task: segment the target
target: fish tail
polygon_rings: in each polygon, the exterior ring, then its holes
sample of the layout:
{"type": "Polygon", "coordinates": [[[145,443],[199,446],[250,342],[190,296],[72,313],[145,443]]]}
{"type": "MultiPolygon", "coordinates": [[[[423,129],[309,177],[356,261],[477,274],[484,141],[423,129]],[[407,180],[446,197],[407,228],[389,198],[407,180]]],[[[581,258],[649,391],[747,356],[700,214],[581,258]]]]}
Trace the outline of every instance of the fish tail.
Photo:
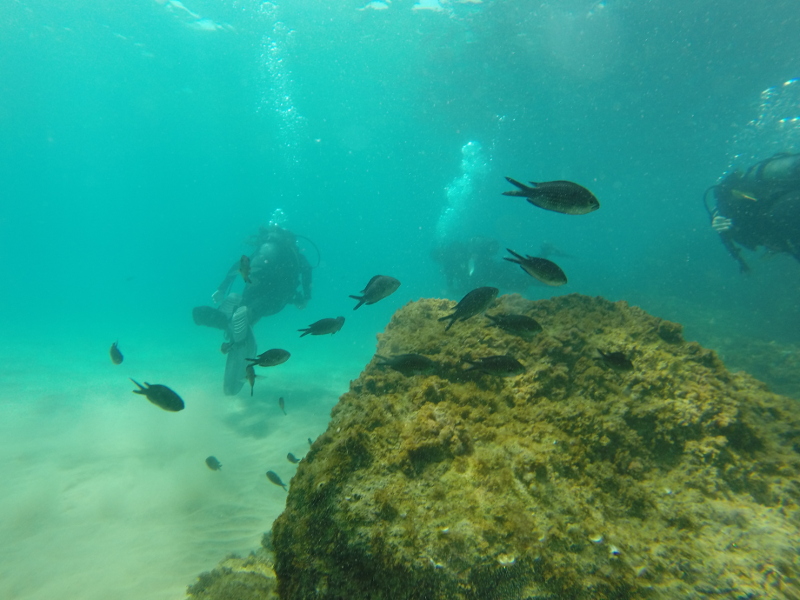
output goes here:
{"type": "Polygon", "coordinates": [[[514,190],[503,192],[503,195],[512,196],[527,196],[526,192],[531,191],[529,190],[533,189],[520,182],[509,177],[504,177],[507,181],[518,188],[518,190],[514,190]]]}
{"type": "Polygon", "coordinates": [[[131,378],[129,378],[132,382],[140,388],[139,390],[133,390],[133,393],[143,393],[143,391],[147,389],[146,388],[136,381],[131,378]]]}
{"type": "Polygon", "coordinates": [[[357,309],[364,304],[365,300],[366,300],[366,296],[360,296],[350,295],[349,297],[353,299],[359,300],[358,304],[355,306],[353,310],[357,309]]]}
{"type": "Polygon", "coordinates": [[[303,332],[300,337],[304,337],[304,336],[309,334],[311,330],[309,329],[298,329],[298,331],[302,331],[303,332]]]}
{"type": "MultiPolygon", "coordinates": [[[[520,259],[520,260],[524,258],[523,256],[515,252],[509,248],[505,249],[513,256],[518,259],[520,259]]],[[[506,260],[511,260],[507,258],[506,258],[506,260]]]]}

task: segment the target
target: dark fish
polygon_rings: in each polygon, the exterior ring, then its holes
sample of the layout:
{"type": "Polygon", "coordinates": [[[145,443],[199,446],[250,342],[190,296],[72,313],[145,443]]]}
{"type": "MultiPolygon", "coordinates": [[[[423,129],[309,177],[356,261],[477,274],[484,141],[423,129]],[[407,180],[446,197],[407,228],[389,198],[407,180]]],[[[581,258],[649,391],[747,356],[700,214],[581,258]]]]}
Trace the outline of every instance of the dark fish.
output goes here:
{"type": "Polygon", "coordinates": [[[275,472],[271,471],[266,471],[266,475],[269,481],[275,485],[283,487],[284,490],[288,491],[286,484],[284,484],[279,476],[275,472]]]}
{"type": "Polygon", "coordinates": [[[552,286],[560,286],[567,283],[567,279],[565,273],[553,262],[543,258],[533,257],[529,255],[525,256],[520,255],[509,249],[506,250],[512,254],[514,258],[503,257],[506,260],[518,264],[526,273],[545,284],[552,286]]]}
{"type": "Polygon", "coordinates": [[[278,401],[279,407],[282,411],[285,416],[287,414],[285,410],[285,401],[283,397],[279,397],[278,401]]]}
{"type": "Polygon", "coordinates": [[[525,367],[514,358],[508,355],[500,355],[481,358],[473,361],[464,361],[471,366],[464,371],[477,370],[490,375],[501,376],[506,377],[518,375],[525,371],[525,367]]]}
{"type": "Polygon", "coordinates": [[[458,320],[462,321],[485,311],[495,299],[499,292],[498,288],[492,287],[481,287],[473,290],[466,294],[454,308],[451,314],[438,319],[439,321],[450,320],[445,330],[446,331],[458,320]]]}
{"type": "Polygon", "coordinates": [[[303,332],[300,337],[311,334],[312,335],[317,335],[334,334],[340,330],[346,320],[342,316],[335,318],[328,318],[322,319],[313,323],[307,328],[297,330],[303,332]]]}
{"type": "Polygon", "coordinates": [[[605,365],[615,370],[622,371],[630,371],[634,369],[634,366],[631,360],[627,358],[625,354],[618,351],[606,353],[598,349],[598,353],[600,354],[599,360],[603,361],[605,365]]]}
{"type": "Polygon", "coordinates": [[[387,366],[400,373],[407,376],[411,375],[415,375],[432,371],[436,366],[436,362],[427,357],[419,354],[410,353],[408,354],[402,354],[389,357],[384,357],[380,355],[375,356],[382,361],[376,364],[381,367],[387,366]]]}
{"type": "Polygon", "coordinates": [[[313,444],[313,440],[312,442],[311,438],[309,438],[307,439],[309,446],[312,446],[313,444]]]}
{"type": "Polygon", "coordinates": [[[586,214],[596,210],[600,207],[598,199],[587,189],[570,181],[530,182],[529,186],[506,176],[507,181],[520,189],[502,192],[507,196],[525,197],[529,203],[544,209],[565,214],[576,215],[586,214]]]}
{"type": "Polygon", "coordinates": [[[246,255],[242,255],[240,259],[239,267],[239,271],[243,278],[246,283],[252,283],[250,278],[251,264],[250,258],[246,255]]]}
{"type": "Polygon", "coordinates": [[[183,410],[185,406],[183,401],[180,396],[168,387],[160,384],[150,384],[146,381],[144,386],[132,379],[130,380],[140,388],[132,392],[143,395],[152,403],[167,411],[176,412],[183,410]]]}
{"type": "Polygon", "coordinates": [[[491,322],[490,326],[495,326],[511,334],[521,336],[531,336],[542,331],[542,327],[534,318],[519,314],[502,314],[494,315],[484,314],[491,322]]]}
{"type": "Polygon", "coordinates": [[[118,365],[122,363],[124,359],[122,354],[118,347],[118,342],[114,342],[111,346],[110,351],[109,350],[111,360],[113,364],[118,365]]]}
{"type": "Polygon", "coordinates": [[[295,465],[301,461],[291,453],[287,453],[287,460],[295,465]]]}
{"type": "Polygon", "coordinates": [[[279,365],[287,361],[291,356],[289,352],[283,349],[271,349],[262,353],[256,358],[247,358],[246,360],[251,361],[254,366],[258,366],[267,367],[279,365]]]}
{"type": "Polygon", "coordinates": [[[209,469],[216,471],[221,469],[222,465],[215,456],[210,456],[205,459],[205,462],[209,469]]]}
{"type": "Polygon", "coordinates": [[[371,278],[364,290],[362,290],[362,296],[351,295],[350,297],[359,301],[354,310],[365,304],[369,305],[373,304],[395,292],[401,284],[399,280],[389,276],[377,275],[371,278]]]}
{"type": "Polygon", "coordinates": [[[254,390],[254,385],[256,377],[255,371],[253,365],[251,364],[246,366],[245,373],[246,379],[251,387],[251,396],[253,396],[254,390]]]}
{"type": "Polygon", "coordinates": [[[220,349],[221,353],[225,354],[229,354],[228,353],[233,346],[235,342],[223,342],[221,345],[220,349]]]}

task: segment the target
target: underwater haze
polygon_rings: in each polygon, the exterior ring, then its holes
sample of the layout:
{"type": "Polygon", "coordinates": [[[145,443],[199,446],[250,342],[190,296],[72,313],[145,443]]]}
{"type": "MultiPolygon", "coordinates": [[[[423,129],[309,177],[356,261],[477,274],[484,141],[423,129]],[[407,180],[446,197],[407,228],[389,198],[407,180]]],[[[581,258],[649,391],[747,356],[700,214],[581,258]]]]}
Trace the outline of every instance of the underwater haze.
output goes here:
{"type": "MultiPolygon", "coordinates": [[[[497,287],[533,300],[571,292],[626,301],[661,317],[684,323],[687,337],[719,351],[729,367],[749,370],[783,393],[800,393],[800,266],[791,256],[745,252],[753,272],[743,275],[710,226],[702,195],[727,173],[782,152],[800,152],[800,10],[794,0],[650,0],[372,0],[136,0],[60,2],[5,0],[0,7],[0,411],[0,599],[181,599],[187,584],[226,555],[254,549],[282,509],[287,493],[264,476],[271,469],[288,484],[296,468],[285,455],[302,456],[326,427],[331,409],[374,354],[376,337],[399,307],[422,296],[458,299],[466,292],[444,274],[436,249],[481,238],[483,252],[507,269],[497,287]],[[223,333],[193,323],[192,307],[206,305],[230,266],[252,251],[247,239],[272,221],[298,234],[299,249],[313,267],[313,296],[303,310],[291,305],[254,326],[259,351],[284,347],[293,355],[285,364],[260,370],[251,397],[249,384],[236,396],[223,395],[223,333]],[[602,208],[583,216],[560,215],[507,196],[506,176],[525,182],[570,180],[591,189],[602,208]],[[547,247],[569,278],[564,287],[545,287],[502,259],[506,248],[535,256],[547,247]],[[168,385],[182,396],[186,410],[168,413],[135,393],[131,379],[168,385]],[[392,296],[353,312],[353,299],[377,273],[403,282],[392,296]],[[335,335],[299,337],[298,330],[322,318],[342,316],[346,325],[335,335]],[[120,366],[108,359],[114,341],[125,356],[120,366]],[[224,465],[214,472],[204,462],[212,454],[224,465]]],[[[469,274],[484,254],[464,261],[469,274]]]]}

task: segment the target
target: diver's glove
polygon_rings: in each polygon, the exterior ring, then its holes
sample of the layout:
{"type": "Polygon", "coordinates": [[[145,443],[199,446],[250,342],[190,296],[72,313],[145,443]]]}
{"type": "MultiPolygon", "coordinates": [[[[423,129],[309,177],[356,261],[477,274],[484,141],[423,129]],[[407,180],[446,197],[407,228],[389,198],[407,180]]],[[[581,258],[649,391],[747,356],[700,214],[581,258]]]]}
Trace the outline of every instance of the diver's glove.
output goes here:
{"type": "Polygon", "coordinates": [[[711,225],[715,232],[719,233],[723,233],[729,230],[732,226],[732,219],[727,218],[719,215],[715,215],[713,219],[711,225]]]}

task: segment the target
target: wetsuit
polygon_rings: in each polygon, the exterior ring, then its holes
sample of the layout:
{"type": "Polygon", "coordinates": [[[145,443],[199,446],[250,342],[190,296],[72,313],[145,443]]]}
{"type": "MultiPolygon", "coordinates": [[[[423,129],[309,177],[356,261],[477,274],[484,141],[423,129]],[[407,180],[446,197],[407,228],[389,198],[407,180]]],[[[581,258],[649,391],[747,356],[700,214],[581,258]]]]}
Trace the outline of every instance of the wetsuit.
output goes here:
{"type": "Polygon", "coordinates": [[[763,247],[772,252],[790,254],[800,262],[800,154],[779,154],[771,158],[755,164],[744,173],[734,172],[725,177],[720,184],[712,188],[716,199],[716,209],[710,212],[713,220],[720,216],[730,220],[730,227],[718,229],[721,240],[730,253],[739,263],[743,272],[750,269],[741,254],[741,247],[753,250],[763,247]]]}

